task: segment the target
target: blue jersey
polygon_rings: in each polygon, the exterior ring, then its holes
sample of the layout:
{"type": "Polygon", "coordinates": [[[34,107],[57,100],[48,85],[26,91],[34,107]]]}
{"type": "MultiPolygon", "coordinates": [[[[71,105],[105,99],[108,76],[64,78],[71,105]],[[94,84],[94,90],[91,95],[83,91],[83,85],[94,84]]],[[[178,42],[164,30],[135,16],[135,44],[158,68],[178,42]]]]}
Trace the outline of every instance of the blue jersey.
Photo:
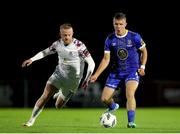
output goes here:
{"type": "Polygon", "coordinates": [[[127,34],[124,36],[118,36],[114,33],[110,34],[107,38],[105,42],[105,52],[110,52],[112,64],[112,68],[111,72],[121,73],[120,74],[128,72],[132,70],[136,70],[139,68],[140,64],[140,54],[138,50],[140,48],[144,45],[144,43],[141,37],[138,33],[130,32],[132,31],[127,31],[127,34]]]}
{"type": "Polygon", "coordinates": [[[142,39],[140,35],[138,33],[130,32],[132,31],[127,31],[127,33],[123,36],[118,36],[114,33],[110,34],[107,38],[105,42],[105,53],[110,52],[112,64],[112,69],[111,67],[110,73],[108,77],[106,82],[106,86],[110,87],[114,89],[115,89],[119,86],[125,82],[125,83],[130,80],[140,81],[139,80],[139,76],[137,72],[137,71],[140,66],[140,52],[138,51],[140,48],[145,46],[145,44],[142,39]]]}

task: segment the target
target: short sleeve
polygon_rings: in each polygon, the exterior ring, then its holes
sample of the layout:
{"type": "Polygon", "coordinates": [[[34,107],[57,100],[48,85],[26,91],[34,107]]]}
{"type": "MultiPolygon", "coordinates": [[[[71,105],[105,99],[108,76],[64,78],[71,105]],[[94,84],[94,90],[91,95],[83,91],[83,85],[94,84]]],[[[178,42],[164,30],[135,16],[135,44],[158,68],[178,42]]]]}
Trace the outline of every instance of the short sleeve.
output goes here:
{"type": "Polygon", "coordinates": [[[136,48],[141,49],[143,47],[145,47],[145,43],[139,34],[136,34],[134,38],[135,43],[136,47],[136,48]]]}
{"type": "Polygon", "coordinates": [[[107,37],[105,41],[104,51],[106,52],[110,52],[110,46],[111,42],[110,44],[110,39],[107,37]]]}
{"type": "Polygon", "coordinates": [[[87,48],[84,43],[80,42],[79,47],[80,47],[79,52],[80,57],[85,58],[89,56],[90,56],[90,54],[87,48]]]}
{"type": "Polygon", "coordinates": [[[46,49],[45,48],[44,53],[49,54],[47,55],[52,54],[56,53],[56,49],[57,43],[55,41],[53,44],[46,49]]]}

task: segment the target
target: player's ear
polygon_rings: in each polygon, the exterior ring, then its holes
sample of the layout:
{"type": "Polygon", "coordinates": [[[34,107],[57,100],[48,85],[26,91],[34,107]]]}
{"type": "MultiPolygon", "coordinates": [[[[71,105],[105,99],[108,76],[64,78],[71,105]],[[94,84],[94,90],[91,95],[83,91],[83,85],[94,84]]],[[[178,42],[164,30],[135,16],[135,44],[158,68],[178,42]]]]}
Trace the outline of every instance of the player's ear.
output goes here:
{"type": "Polygon", "coordinates": [[[125,28],[127,26],[127,22],[125,22],[125,28]]]}
{"type": "Polygon", "coordinates": [[[72,31],[72,37],[74,35],[74,31],[72,31]]]}
{"type": "Polygon", "coordinates": [[[61,38],[61,32],[59,30],[59,35],[61,38]]]}

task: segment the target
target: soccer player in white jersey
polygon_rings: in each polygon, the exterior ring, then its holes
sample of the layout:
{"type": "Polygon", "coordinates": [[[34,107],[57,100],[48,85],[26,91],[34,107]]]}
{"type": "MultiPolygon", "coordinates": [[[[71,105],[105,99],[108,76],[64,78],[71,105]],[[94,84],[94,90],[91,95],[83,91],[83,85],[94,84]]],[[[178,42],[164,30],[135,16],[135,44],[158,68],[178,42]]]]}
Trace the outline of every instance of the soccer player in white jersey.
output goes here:
{"type": "Polygon", "coordinates": [[[72,96],[75,93],[79,86],[81,80],[83,76],[84,66],[85,61],[88,65],[85,78],[83,82],[82,83],[83,88],[87,88],[88,83],[90,77],[93,72],[95,67],[95,63],[86,47],[82,42],[78,40],[73,37],[73,29],[70,23],[65,23],[60,26],[60,30],[59,35],[60,35],[60,39],[54,42],[51,46],[44,50],[38,53],[34,56],[31,58],[26,60],[22,63],[22,67],[26,67],[32,64],[33,62],[43,58],[51,54],[57,53],[59,61],[54,72],[47,81],[44,91],[42,95],[37,101],[33,109],[30,119],[23,125],[29,127],[33,125],[36,119],[51,96],[53,96],[57,99],[55,104],[56,108],[61,108],[72,96]]]}

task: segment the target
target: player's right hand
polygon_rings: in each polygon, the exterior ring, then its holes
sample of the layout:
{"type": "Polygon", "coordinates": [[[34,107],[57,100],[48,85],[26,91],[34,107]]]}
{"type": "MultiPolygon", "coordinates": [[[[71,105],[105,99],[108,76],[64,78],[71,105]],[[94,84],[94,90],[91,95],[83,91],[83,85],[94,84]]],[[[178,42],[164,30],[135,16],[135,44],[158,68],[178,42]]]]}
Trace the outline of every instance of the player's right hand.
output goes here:
{"type": "Polygon", "coordinates": [[[145,70],[143,68],[139,68],[141,69],[138,69],[138,72],[140,76],[144,76],[145,74],[145,70]]]}
{"type": "Polygon", "coordinates": [[[27,59],[29,60],[26,60],[22,63],[22,67],[26,67],[30,65],[30,63],[31,65],[33,61],[31,59],[27,59]]]}
{"type": "Polygon", "coordinates": [[[96,75],[92,75],[90,79],[91,84],[92,83],[96,81],[97,80],[97,76],[96,75]]]}

